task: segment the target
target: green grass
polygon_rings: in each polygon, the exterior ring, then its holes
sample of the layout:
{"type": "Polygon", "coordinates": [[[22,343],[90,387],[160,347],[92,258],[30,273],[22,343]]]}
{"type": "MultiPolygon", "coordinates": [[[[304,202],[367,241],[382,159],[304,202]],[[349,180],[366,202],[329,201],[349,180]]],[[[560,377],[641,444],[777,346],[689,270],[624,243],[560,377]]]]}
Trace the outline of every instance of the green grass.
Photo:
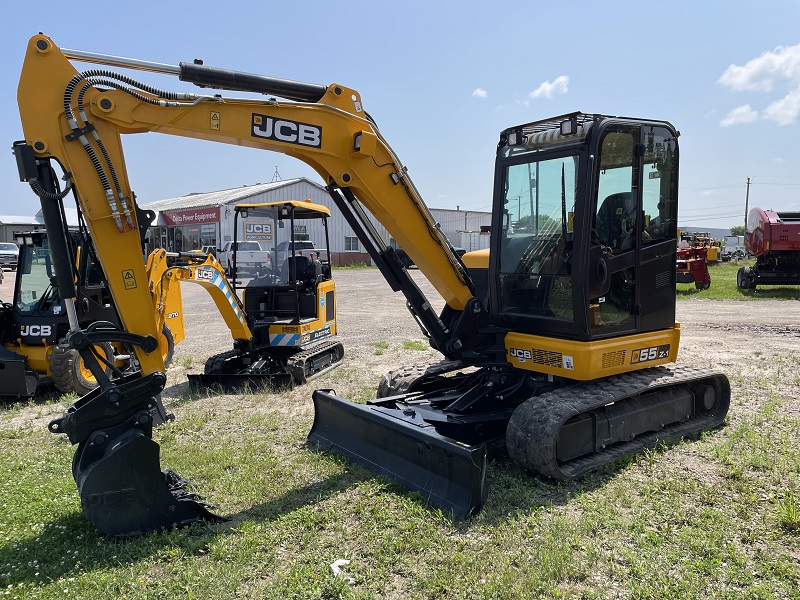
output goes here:
{"type": "Polygon", "coordinates": [[[371,342],[370,344],[374,349],[374,354],[377,356],[383,355],[389,347],[388,343],[384,341],[379,341],[375,342],[371,342]]]}
{"type": "Polygon", "coordinates": [[[748,261],[719,263],[708,266],[711,279],[711,287],[706,290],[697,290],[694,283],[688,284],[677,284],[677,299],[698,298],[717,300],[761,300],[765,299],[780,300],[800,300],[800,286],[776,286],[760,285],[754,290],[739,290],[737,286],[737,273],[740,267],[752,266],[756,262],[752,259],[748,261]]]}
{"type": "MultiPolygon", "coordinates": [[[[231,521],[119,540],[100,536],[83,517],[69,469],[73,449],[64,437],[48,434],[44,425],[66,405],[59,399],[9,406],[0,413],[0,592],[11,598],[215,598],[611,598],[798,598],[800,536],[797,484],[800,479],[800,414],[797,409],[799,357],[782,357],[795,380],[762,376],[745,366],[730,375],[734,393],[730,425],[694,440],[652,451],[609,470],[566,484],[531,477],[500,451],[493,452],[488,474],[489,500],[481,513],[461,523],[423,504],[418,497],[338,457],[307,451],[304,442],[313,418],[309,400],[264,393],[224,404],[213,397],[195,398],[176,409],[178,420],[155,431],[163,463],[196,483],[231,521]],[[339,559],[351,561],[336,578],[330,564],[339,559]]],[[[373,398],[374,384],[354,388],[355,400],[373,398]]]]}
{"type": "Polygon", "coordinates": [[[402,343],[402,347],[404,350],[423,351],[430,349],[430,345],[427,341],[415,340],[404,340],[402,343]]]}

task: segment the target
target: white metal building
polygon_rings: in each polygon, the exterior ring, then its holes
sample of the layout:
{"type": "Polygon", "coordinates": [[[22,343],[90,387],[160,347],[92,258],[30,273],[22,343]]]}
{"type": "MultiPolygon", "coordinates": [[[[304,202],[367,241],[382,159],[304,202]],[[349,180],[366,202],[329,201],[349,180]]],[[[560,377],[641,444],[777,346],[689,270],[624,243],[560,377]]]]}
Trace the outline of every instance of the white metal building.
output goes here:
{"type": "MultiPolygon", "coordinates": [[[[370,264],[370,258],[323,186],[306,178],[249,185],[226,190],[195,194],[152,202],[140,207],[157,213],[154,226],[148,233],[148,251],[158,246],[177,251],[187,251],[209,245],[219,247],[225,242],[233,239],[234,205],[242,203],[277,202],[285,200],[306,200],[326,206],[332,211],[329,223],[329,254],[334,265],[357,264],[370,264]]],[[[488,236],[479,236],[480,226],[490,224],[491,214],[486,212],[445,209],[431,209],[431,213],[453,245],[469,251],[488,247],[488,236]]],[[[295,232],[299,239],[311,239],[317,247],[324,248],[325,242],[321,230],[302,229],[295,232]]],[[[373,225],[382,237],[394,245],[383,226],[370,215],[373,225]]],[[[239,222],[238,239],[247,239],[247,233],[239,222]]]]}

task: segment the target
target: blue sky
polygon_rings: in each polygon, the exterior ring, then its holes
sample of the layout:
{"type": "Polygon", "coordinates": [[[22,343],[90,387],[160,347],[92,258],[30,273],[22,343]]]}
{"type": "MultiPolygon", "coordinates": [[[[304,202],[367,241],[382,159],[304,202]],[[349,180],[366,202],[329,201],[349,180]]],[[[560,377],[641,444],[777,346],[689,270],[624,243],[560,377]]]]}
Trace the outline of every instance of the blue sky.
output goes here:
{"type": "MultiPolygon", "coordinates": [[[[800,153],[796,149],[800,125],[800,1],[780,1],[560,2],[418,2],[347,1],[171,3],[146,1],[136,3],[72,4],[39,2],[36,6],[4,1],[0,95],[0,139],[8,147],[22,136],[15,92],[27,39],[41,30],[62,47],[172,64],[201,57],[207,65],[321,84],[340,83],[359,90],[366,108],[401,159],[431,208],[490,209],[495,149],[500,131],[507,127],[576,110],[670,120],[681,132],[680,225],[724,228],[743,223],[746,180],[750,176],[750,207],[800,211],[800,153]]],[[[319,176],[302,163],[279,154],[146,133],[124,138],[130,181],[141,203],[272,180],[276,169],[284,180],[302,175],[320,181],[319,176]]],[[[19,179],[10,150],[0,162],[0,215],[31,215],[38,210],[37,198],[19,179]]],[[[172,77],[136,76],[173,91],[193,89],[172,77]]]]}

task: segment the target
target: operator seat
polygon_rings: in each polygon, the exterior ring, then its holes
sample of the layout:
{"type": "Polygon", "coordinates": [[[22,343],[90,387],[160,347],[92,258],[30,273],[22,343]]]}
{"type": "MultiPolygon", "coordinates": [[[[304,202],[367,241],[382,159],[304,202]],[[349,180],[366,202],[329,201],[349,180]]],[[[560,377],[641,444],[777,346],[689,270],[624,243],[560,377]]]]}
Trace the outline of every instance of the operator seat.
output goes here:
{"type": "Polygon", "coordinates": [[[601,243],[616,252],[622,252],[633,248],[634,234],[636,227],[636,207],[632,205],[634,200],[630,192],[621,192],[606,196],[597,213],[596,228],[598,239],[601,243]]]}
{"type": "Polygon", "coordinates": [[[282,268],[282,274],[284,279],[290,284],[300,283],[305,284],[308,282],[308,272],[310,259],[306,256],[299,255],[288,257],[284,262],[282,268]],[[292,274],[294,274],[294,278],[292,281],[292,274]]]}

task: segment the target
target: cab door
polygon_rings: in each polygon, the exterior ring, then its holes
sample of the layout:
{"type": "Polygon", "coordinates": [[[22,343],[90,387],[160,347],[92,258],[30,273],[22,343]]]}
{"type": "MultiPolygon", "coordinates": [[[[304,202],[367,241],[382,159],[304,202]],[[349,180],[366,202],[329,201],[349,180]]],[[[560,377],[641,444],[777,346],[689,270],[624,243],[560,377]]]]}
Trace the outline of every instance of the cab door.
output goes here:
{"type": "Polygon", "coordinates": [[[650,331],[672,327],[675,319],[675,263],[677,204],[677,144],[675,132],[666,127],[641,124],[615,124],[603,130],[599,141],[594,201],[594,219],[589,248],[590,279],[589,294],[591,338],[599,338],[650,331]]]}

